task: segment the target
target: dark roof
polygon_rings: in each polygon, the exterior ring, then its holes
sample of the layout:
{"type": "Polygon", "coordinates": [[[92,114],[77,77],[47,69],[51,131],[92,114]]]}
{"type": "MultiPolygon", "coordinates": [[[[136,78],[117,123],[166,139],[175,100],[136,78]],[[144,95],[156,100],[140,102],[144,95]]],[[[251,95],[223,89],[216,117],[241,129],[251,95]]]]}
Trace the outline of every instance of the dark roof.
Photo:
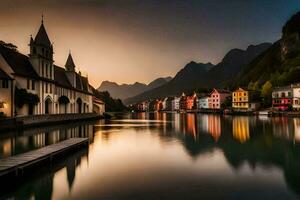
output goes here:
{"type": "Polygon", "coordinates": [[[10,66],[16,75],[27,77],[35,79],[38,79],[39,77],[38,75],[31,64],[28,57],[20,53],[13,50],[0,45],[0,53],[4,58],[5,60],[10,66]]]}
{"type": "Polygon", "coordinates": [[[65,71],[65,69],[57,66],[55,64],[54,67],[54,78],[57,84],[63,87],[72,88],[72,86],[67,77],[65,71]]]}
{"type": "Polygon", "coordinates": [[[291,85],[288,86],[276,87],[272,90],[275,91],[289,90],[293,90],[292,89],[291,85]]]}
{"type": "Polygon", "coordinates": [[[70,53],[68,57],[65,65],[66,69],[68,69],[71,70],[69,69],[73,70],[77,67],[75,65],[72,57],[70,53]]]}
{"type": "Polygon", "coordinates": [[[51,43],[46,31],[43,23],[42,23],[36,36],[34,40],[35,44],[47,46],[51,46],[51,43]]]}
{"type": "Polygon", "coordinates": [[[232,93],[228,90],[222,89],[219,89],[215,88],[212,92],[215,90],[219,93],[232,93]]]}
{"type": "Polygon", "coordinates": [[[5,80],[11,80],[11,76],[10,78],[1,68],[0,71],[0,79],[5,80]]]}

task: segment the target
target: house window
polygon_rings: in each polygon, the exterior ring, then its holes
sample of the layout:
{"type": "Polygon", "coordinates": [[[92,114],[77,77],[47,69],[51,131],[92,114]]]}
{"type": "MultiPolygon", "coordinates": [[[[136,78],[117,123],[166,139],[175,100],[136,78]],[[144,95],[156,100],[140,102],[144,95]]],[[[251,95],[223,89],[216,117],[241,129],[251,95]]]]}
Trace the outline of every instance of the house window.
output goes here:
{"type": "Polygon", "coordinates": [[[32,90],[35,90],[35,82],[36,81],[32,80],[32,90]]]}
{"type": "Polygon", "coordinates": [[[48,93],[48,83],[45,84],[46,89],[46,93],[48,93]]]}
{"type": "Polygon", "coordinates": [[[288,96],[291,97],[292,96],[290,91],[289,93],[288,91],[288,96]]]}
{"type": "Polygon", "coordinates": [[[8,80],[2,80],[2,88],[8,88],[8,80]]]}
{"type": "Polygon", "coordinates": [[[46,64],[46,77],[48,77],[48,64],[46,64]]]}
{"type": "Polygon", "coordinates": [[[27,79],[27,89],[30,89],[30,79],[27,79]]]}
{"type": "Polygon", "coordinates": [[[281,97],[285,97],[286,96],[284,92],[282,92],[281,95],[281,97]]]}

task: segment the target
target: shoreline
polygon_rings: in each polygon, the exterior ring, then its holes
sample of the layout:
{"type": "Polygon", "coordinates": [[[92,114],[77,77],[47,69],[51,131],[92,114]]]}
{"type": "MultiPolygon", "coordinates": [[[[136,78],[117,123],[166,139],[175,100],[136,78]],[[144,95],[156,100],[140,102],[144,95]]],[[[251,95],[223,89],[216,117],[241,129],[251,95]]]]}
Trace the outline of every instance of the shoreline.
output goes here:
{"type": "Polygon", "coordinates": [[[104,115],[100,115],[93,113],[84,113],[80,114],[60,114],[42,115],[38,115],[26,116],[2,119],[0,121],[0,131],[15,131],[22,130],[35,127],[39,127],[47,125],[53,125],[66,124],[71,122],[82,121],[95,120],[100,119],[104,119],[105,117],[104,115]]]}

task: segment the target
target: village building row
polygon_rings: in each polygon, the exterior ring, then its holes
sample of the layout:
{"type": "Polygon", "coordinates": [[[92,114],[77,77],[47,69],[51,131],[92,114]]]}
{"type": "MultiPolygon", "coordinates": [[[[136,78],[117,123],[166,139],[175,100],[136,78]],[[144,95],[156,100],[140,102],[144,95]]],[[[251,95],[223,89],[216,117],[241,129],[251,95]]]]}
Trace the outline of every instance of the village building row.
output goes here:
{"type": "Polygon", "coordinates": [[[228,107],[228,102],[235,111],[254,111],[260,109],[260,93],[256,91],[243,88],[239,88],[232,92],[222,89],[218,89],[214,88],[210,93],[194,93],[191,95],[187,95],[184,93],[179,97],[169,97],[159,100],[146,101],[139,103],[135,105],[135,110],[140,111],[184,111],[213,110],[217,111],[228,107]]]}
{"type": "Polygon", "coordinates": [[[96,97],[93,92],[94,88],[90,85],[87,77],[82,76],[80,72],[76,72],[74,62],[70,53],[67,59],[65,67],[61,67],[54,64],[54,60],[53,56],[54,52],[53,46],[47,34],[43,21],[43,19],[39,30],[34,39],[31,36],[29,45],[30,51],[28,56],[21,54],[15,49],[10,48],[4,45],[0,45],[0,113],[8,117],[33,115],[50,114],[81,113],[89,113],[96,112],[103,115],[104,109],[104,103],[96,97]]]}

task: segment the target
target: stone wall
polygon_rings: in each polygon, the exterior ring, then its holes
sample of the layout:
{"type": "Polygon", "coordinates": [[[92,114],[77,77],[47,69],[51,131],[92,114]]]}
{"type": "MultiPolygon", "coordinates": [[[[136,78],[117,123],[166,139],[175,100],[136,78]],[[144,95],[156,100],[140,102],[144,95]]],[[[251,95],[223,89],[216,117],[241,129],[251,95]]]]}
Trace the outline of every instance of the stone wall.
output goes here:
{"type": "Polygon", "coordinates": [[[100,118],[101,116],[97,114],[93,113],[83,113],[81,114],[60,114],[40,115],[35,115],[31,116],[17,117],[16,119],[17,123],[22,123],[24,127],[31,126],[39,125],[43,124],[60,123],[68,121],[84,120],[96,118],[100,118]]]}

